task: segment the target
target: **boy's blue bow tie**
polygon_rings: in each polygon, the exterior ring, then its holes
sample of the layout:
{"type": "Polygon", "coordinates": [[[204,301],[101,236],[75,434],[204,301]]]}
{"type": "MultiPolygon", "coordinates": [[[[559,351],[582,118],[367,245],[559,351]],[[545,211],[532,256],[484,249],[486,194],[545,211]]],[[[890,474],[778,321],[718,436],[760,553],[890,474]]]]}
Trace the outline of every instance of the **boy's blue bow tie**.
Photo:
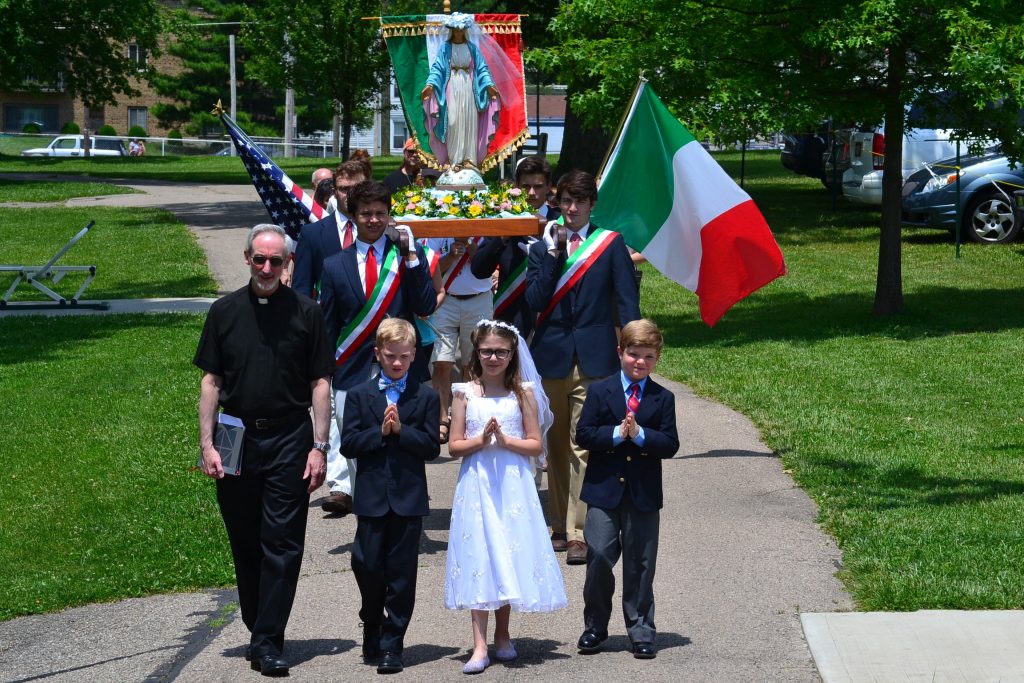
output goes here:
{"type": "Polygon", "coordinates": [[[380,391],[385,391],[392,388],[396,390],[401,394],[406,389],[406,377],[404,377],[399,380],[395,380],[381,375],[378,380],[378,386],[380,391]]]}

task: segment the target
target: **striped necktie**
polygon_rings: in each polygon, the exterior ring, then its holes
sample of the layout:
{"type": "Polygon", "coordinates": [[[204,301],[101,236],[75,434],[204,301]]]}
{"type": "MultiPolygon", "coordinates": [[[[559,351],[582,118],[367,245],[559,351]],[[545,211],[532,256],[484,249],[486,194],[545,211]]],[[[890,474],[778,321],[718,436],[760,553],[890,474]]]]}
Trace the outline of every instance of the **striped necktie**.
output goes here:
{"type": "Polygon", "coordinates": [[[629,387],[630,394],[627,400],[627,411],[631,414],[635,414],[639,408],[640,402],[640,387],[639,383],[632,383],[629,387]]]}

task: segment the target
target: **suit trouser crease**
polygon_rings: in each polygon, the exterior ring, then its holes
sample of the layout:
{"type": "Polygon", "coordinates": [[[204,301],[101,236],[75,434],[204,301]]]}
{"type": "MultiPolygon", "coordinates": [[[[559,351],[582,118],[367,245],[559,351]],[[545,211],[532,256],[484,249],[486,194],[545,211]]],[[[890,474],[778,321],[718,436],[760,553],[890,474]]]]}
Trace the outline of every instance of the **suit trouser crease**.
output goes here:
{"type": "Polygon", "coordinates": [[[340,436],[343,429],[344,406],[347,390],[336,390],[331,393],[333,418],[330,422],[329,442],[330,446],[327,459],[326,483],[332,493],[342,492],[351,496],[354,490],[354,481],[356,469],[356,460],[345,458],[340,451],[340,436]]]}
{"type": "Polygon", "coordinates": [[[251,644],[254,655],[279,654],[283,651],[285,630],[294,599],[302,561],[309,500],[308,482],[302,478],[313,437],[312,424],[306,419],[294,427],[266,435],[247,430],[244,444],[242,474],[217,480],[217,498],[232,550],[243,622],[251,632],[251,644]]]}
{"type": "Polygon", "coordinates": [[[656,567],[660,520],[660,511],[640,512],[634,507],[628,492],[624,492],[622,500],[618,507],[610,509],[590,507],[588,511],[585,532],[588,547],[587,568],[584,589],[584,622],[586,627],[606,635],[611,613],[615,582],[613,569],[621,554],[623,581],[622,609],[627,632],[632,643],[653,643],[656,635],[653,583],[656,567]]]}
{"type": "Polygon", "coordinates": [[[599,378],[589,378],[581,372],[578,363],[574,361],[569,375],[564,378],[542,379],[543,387],[550,401],[553,418],[553,423],[548,433],[548,503],[549,523],[554,533],[566,533],[568,541],[583,541],[587,510],[586,502],[579,500],[587,465],[588,451],[579,447],[576,442],[576,426],[580,417],[588,388],[599,378]]]}
{"type": "Polygon", "coordinates": [[[360,591],[362,604],[359,615],[365,625],[381,624],[380,650],[401,654],[404,644],[404,636],[413,612],[415,601],[419,544],[422,525],[422,517],[403,517],[392,512],[380,517],[358,516],[356,537],[351,556],[351,565],[360,591]]]}

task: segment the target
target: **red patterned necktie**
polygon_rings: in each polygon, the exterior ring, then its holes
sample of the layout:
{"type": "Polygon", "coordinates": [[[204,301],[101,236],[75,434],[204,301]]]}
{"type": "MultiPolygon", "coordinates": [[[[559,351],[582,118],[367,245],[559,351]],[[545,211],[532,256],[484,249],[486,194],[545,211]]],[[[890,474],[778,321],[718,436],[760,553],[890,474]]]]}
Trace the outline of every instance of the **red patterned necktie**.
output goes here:
{"type": "Polygon", "coordinates": [[[569,254],[574,253],[576,249],[580,246],[582,240],[578,232],[573,232],[570,237],[569,242],[569,254]]]}
{"type": "Polygon", "coordinates": [[[342,249],[345,249],[352,245],[354,240],[353,235],[353,225],[350,219],[346,223],[343,234],[342,249]]]}
{"type": "Polygon", "coordinates": [[[630,395],[627,400],[627,411],[631,414],[636,414],[640,404],[640,399],[639,395],[640,391],[640,387],[639,383],[634,383],[629,386],[630,395]]]}
{"type": "Polygon", "coordinates": [[[378,269],[373,247],[371,245],[367,252],[367,256],[365,266],[365,274],[366,296],[367,300],[369,300],[377,282],[378,276],[378,269]]]}

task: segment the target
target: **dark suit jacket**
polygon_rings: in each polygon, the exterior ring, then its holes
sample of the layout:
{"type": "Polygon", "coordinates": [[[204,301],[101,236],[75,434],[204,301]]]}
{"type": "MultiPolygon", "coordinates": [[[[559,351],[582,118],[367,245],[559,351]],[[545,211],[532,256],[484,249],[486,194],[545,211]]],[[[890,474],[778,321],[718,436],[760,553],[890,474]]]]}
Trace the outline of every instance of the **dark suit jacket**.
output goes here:
{"type": "Polygon", "coordinates": [[[353,498],[353,507],[356,515],[378,517],[392,512],[401,516],[425,516],[429,514],[425,461],[437,458],[440,452],[439,433],[439,396],[431,387],[418,383],[411,376],[398,402],[401,432],[397,435],[382,436],[381,429],[387,402],[385,394],[379,390],[376,379],[360,384],[347,392],[344,410],[345,423],[340,447],[346,457],[357,459],[353,498]]]}
{"type": "Polygon", "coordinates": [[[576,430],[576,440],[579,446],[590,451],[580,499],[596,508],[613,509],[620,504],[624,491],[628,489],[633,504],[640,512],[651,512],[662,508],[663,500],[661,459],[670,458],[678,451],[679,445],[675,417],[674,394],[648,377],[636,417],[637,423],[644,429],[644,446],[640,447],[631,440],[626,440],[613,447],[613,437],[626,413],[626,405],[619,372],[612,376],[590,385],[576,430]]]}
{"type": "MultiPolygon", "coordinates": [[[[325,259],[321,279],[320,301],[324,314],[327,335],[332,348],[336,349],[340,333],[357,315],[366,302],[366,296],[358,271],[356,248],[355,243],[347,249],[325,259]]],[[[436,307],[436,295],[430,275],[427,260],[421,246],[416,245],[419,265],[412,269],[407,268],[403,259],[401,280],[398,291],[387,308],[386,316],[403,318],[414,324],[414,317],[430,315],[436,307]]],[[[345,390],[369,378],[373,355],[374,339],[372,333],[344,364],[336,365],[332,383],[334,389],[345,390]]],[[[386,248],[392,244],[388,238],[386,248]]]]}
{"type": "Polygon", "coordinates": [[[341,248],[337,219],[340,214],[336,212],[318,221],[304,226],[295,253],[295,265],[292,284],[293,289],[316,300],[316,286],[321,278],[323,263],[326,258],[340,252],[341,248]]]}
{"type": "MultiPolygon", "coordinates": [[[[617,235],[612,244],[599,256],[597,261],[557,305],[546,320],[537,326],[530,346],[539,374],[544,378],[566,378],[571,370],[573,355],[577,357],[582,372],[589,377],[605,377],[620,370],[615,328],[640,318],[639,297],[633,274],[634,270],[627,247],[621,235],[617,235]]],[[[552,299],[567,256],[563,252],[556,257],[549,254],[543,241],[539,241],[530,248],[525,296],[528,306],[536,313],[542,312],[552,299]]]]}

